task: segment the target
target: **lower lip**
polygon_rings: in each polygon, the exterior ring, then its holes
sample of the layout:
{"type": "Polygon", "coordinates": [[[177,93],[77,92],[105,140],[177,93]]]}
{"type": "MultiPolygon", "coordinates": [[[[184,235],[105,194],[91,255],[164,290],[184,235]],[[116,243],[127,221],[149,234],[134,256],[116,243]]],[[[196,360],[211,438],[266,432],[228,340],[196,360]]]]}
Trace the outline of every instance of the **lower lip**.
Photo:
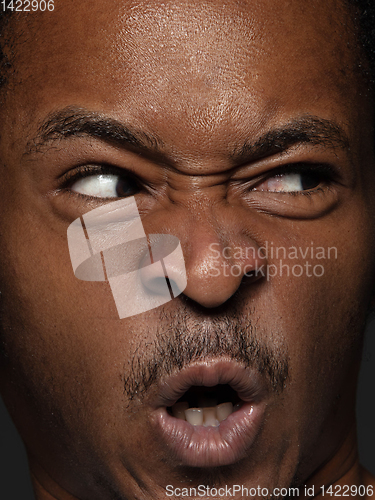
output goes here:
{"type": "Polygon", "coordinates": [[[154,413],[153,423],[156,428],[157,434],[161,436],[169,451],[173,454],[173,458],[185,466],[198,467],[214,467],[234,464],[249,454],[249,450],[254,443],[261,428],[265,412],[265,404],[256,404],[244,403],[241,408],[234,412],[217,427],[192,426],[189,422],[171,416],[165,407],[158,408],[154,413]]]}

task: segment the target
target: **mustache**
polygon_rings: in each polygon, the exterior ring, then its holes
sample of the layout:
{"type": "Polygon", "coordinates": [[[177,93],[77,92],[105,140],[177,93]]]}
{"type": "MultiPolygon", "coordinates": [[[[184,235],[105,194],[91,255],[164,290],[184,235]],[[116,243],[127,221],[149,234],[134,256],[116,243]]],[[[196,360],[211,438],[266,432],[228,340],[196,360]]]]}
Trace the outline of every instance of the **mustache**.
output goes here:
{"type": "Polygon", "coordinates": [[[272,391],[278,393],[282,392],[288,378],[289,368],[289,359],[286,349],[282,346],[270,345],[254,326],[254,321],[244,318],[243,314],[226,315],[220,318],[195,318],[186,309],[181,315],[172,317],[164,316],[163,320],[159,322],[154,340],[140,344],[137,348],[124,377],[124,393],[130,401],[145,397],[150,388],[157,384],[161,378],[172,374],[195,362],[215,358],[226,358],[240,363],[246,368],[250,367],[257,370],[260,374],[266,378],[272,391]]]}

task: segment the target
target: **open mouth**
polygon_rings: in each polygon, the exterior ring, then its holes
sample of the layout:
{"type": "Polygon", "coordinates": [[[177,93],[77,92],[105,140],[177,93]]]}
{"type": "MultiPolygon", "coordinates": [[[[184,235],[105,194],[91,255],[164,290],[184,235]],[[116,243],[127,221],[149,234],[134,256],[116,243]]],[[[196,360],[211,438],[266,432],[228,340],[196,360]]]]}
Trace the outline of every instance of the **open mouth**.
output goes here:
{"type": "Polygon", "coordinates": [[[233,388],[228,384],[219,384],[213,387],[195,386],[190,387],[182,397],[172,406],[167,408],[168,413],[178,419],[185,420],[194,426],[202,425],[206,427],[210,426],[215,427],[219,426],[221,422],[225,420],[235,411],[241,408],[243,402],[233,388]]]}
{"type": "Polygon", "coordinates": [[[159,392],[151,418],[151,423],[155,430],[155,434],[161,438],[161,446],[174,462],[193,467],[219,466],[232,464],[247,456],[259,433],[264,419],[268,389],[267,385],[257,372],[233,362],[216,360],[190,366],[167,378],[159,385],[159,392]]]}

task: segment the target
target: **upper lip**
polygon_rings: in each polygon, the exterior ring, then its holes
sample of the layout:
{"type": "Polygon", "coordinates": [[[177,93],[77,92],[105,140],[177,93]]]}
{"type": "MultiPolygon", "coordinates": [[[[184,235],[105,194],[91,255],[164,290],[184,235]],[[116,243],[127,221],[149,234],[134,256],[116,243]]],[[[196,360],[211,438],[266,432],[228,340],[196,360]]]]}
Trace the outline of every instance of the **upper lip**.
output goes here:
{"type": "Polygon", "coordinates": [[[156,407],[169,407],[174,405],[185,393],[191,386],[199,386],[212,387],[221,384],[228,384],[238,395],[241,400],[247,403],[256,403],[264,400],[268,392],[268,385],[262,376],[255,370],[242,364],[232,361],[220,359],[216,360],[211,359],[195,363],[187,367],[183,368],[178,372],[163,378],[159,384],[158,395],[156,401],[156,407]]]}

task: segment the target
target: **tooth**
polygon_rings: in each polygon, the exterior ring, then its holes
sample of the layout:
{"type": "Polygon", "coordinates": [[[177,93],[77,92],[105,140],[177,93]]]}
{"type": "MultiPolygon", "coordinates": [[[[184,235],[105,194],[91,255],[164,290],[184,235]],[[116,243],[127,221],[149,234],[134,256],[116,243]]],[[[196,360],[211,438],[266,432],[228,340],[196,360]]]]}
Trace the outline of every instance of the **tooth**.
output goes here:
{"type": "Polygon", "coordinates": [[[204,426],[217,426],[220,424],[219,423],[216,417],[216,406],[214,407],[207,407],[203,408],[204,426]]]}
{"type": "Polygon", "coordinates": [[[174,417],[177,418],[185,420],[185,409],[186,411],[189,407],[189,404],[186,402],[179,402],[172,406],[172,412],[174,417]]]}
{"type": "Polygon", "coordinates": [[[234,404],[233,411],[234,412],[238,410],[242,407],[242,403],[237,403],[235,406],[234,404]]]}
{"type": "Polygon", "coordinates": [[[233,411],[233,404],[230,402],[226,402],[228,403],[223,403],[217,406],[216,411],[217,418],[219,422],[220,422],[226,419],[233,411]]]}
{"type": "Polygon", "coordinates": [[[190,424],[195,426],[199,425],[203,425],[203,410],[200,408],[190,408],[186,410],[185,411],[185,415],[186,419],[190,424]]]}

